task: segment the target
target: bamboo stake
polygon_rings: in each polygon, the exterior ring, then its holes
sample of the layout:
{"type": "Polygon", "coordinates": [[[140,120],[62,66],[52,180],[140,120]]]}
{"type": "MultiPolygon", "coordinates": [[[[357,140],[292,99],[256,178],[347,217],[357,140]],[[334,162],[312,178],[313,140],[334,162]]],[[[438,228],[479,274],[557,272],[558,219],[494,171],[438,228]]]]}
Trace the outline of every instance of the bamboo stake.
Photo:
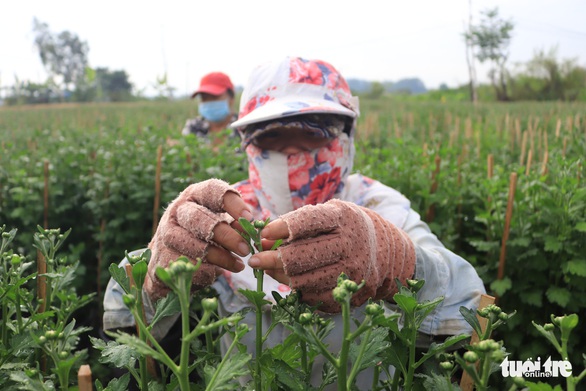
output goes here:
{"type": "MultiPolygon", "coordinates": [[[[472,391],[474,388],[474,383],[472,379],[465,370],[460,381],[460,388],[464,391],[472,391]]],[[[494,303],[496,299],[495,297],[484,294],[482,294],[479,302],[478,311],[494,303]]],[[[482,332],[485,333],[488,319],[482,317],[477,314],[477,318],[481,327],[482,332]]],[[[479,341],[479,337],[477,333],[473,331],[470,341],[470,345],[471,345],[479,341]]]]}
{"type": "Polygon", "coordinates": [[[561,120],[562,119],[558,118],[556,124],[555,135],[556,139],[558,139],[560,135],[561,125],[561,120]]]}
{"type": "Polygon", "coordinates": [[[153,207],[153,219],[152,234],[154,235],[156,231],[158,224],[159,217],[160,199],[160,189],[161,185],[160,180],[161,172],[162,150],[162,145],[159,145],[157,152],[157,161],[155,181],[155,197],[153,207]]]}
{"type": "Polygon", "coordinates": [[[525,130],[523,133],[522,139],[521,150],[520,158],[520,162],[519,162],[521,166],[524,164],[524,161],[526,149],[528,134],[529,133],[525,130]]]}
{"type": "Polygon", "coordinates": [[[488,179],[492,179],[493,175],[493,171],[494,159],[492,154],[489,154],[487,158],[487,171],[488,179]]]}
{"type": "MultiPolygon", "coordinates": [[[[430,190],[430,194],[434,194],[436,192],[439,185],[438,183],[438,179],[440,171],[441,159],[439,155],[435,155],[435,169],[432,175],[432,184],[430,190]]],[[[435,202],[429,206],[426,216],[426,222],[430,223],[434,220],[435,216],[435,202]]]]}
{"type": "Polygon", "coordinates": [[[79,391],[93,391],[92,380],[92,375],[90,366],[86,364],[87,365],[81,365],[78,371],[78,387],[79,391]]]}
{"type": "Polygon", "coordinates": [[[510,180],[509,193],[507,207],[504,230],[502,239],[497,278],[500,280],[504,277],[504,271],[506,255],[506,244],[508,240],[511,220],[513,211],[513,207],[515,194],[517,179],[517,175],[514,171],[510,176],[510,180]]]}
{"type": "Polygon", "coordinates": [[[470,117],[467,117],[465,123],[465,138],[468,139],[472,138],[472,121],[470,117]]]}
{"type": "Polygon", "coordinates": [[[542,161],[541,174],[542,176],[547,174],[548,170],[547,171],[548,156],[548,152],[546,149],[545,153],[543,163],[542,161]]]}
{"type": "Polygon", "coordinates": [[[49,201],[49,161],[45,160],[44,163],[44,228],[48,230],[48,223],[49,201]]]}
{"type": "Polygon", "coordinates": [[[530,149],[528,153],[527,162],[526,168],[525,175],[529,175],[530,171],[530,169],[532,161],[532,150],[530,149]]]}

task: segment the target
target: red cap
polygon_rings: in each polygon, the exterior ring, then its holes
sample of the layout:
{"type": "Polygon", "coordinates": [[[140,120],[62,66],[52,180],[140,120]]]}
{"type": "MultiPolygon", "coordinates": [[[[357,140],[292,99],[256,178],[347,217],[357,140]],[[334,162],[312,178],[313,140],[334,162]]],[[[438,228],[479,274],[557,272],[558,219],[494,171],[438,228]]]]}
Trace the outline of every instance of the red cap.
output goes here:
{"type": "Polygon", "coordinates": [[[193,98],[200,93],[206,93],[212,95],[220,95],[229,90],[234,91],[234,87],[229,77],[225,74],[221,72],[213,72],[206,75],[201,79],[199,88],[192,94],[191,98],[193,98]]]}

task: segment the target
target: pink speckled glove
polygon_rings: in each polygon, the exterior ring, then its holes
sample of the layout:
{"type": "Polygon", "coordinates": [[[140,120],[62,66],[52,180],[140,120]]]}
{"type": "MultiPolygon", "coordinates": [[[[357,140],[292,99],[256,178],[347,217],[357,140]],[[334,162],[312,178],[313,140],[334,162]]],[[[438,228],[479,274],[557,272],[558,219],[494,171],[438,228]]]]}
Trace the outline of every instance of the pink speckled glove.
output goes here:
{"type": "Polygon", "coordinates": [[[220,266],[233,271],[241,271],[244,267],[241,261],[230,254],[230,250],[245,256],[248,252],[247,245],[237,232],[230,227],[229,223],[240,216],[251,218],[250,212],[240,197],[238,192],[225,182],[217,179],[211,179],[206,181],[190,185],[169,205],[161,219],[156,232],[149,245],[152,253],[144,288],[154,302],[167,294],[170,289],[155,275],[156,267],[167,267],[170,262],[183,255],[195,263],[198,257],[203,259],[202,265],[194,275],[193,284],[194,290],[210,285],[221,272],[220,266]]]}
{"type": "Polygon", "coordinates": [[[338,277],[343,271],[350,279],[360,283],[363,279],[367,284],[352,297],[352,304],[357,307],[370,298],[377,299],[390,299],[397,290],[395,277],[403,283],[414,275],[416,255],[413,243],[404,232],[371,210],[345,201],[331,200],[324,204],[306,206],[280,217],[286,222],[289,232],[287,242],[278,249],[285,273],[290,279],[291,287],[302,292],[302,299],[312,305],[323,302],[319,309],[325,312],[339,312],[339,304],[333,300],[332,289],[336,286],[338,277]]]}

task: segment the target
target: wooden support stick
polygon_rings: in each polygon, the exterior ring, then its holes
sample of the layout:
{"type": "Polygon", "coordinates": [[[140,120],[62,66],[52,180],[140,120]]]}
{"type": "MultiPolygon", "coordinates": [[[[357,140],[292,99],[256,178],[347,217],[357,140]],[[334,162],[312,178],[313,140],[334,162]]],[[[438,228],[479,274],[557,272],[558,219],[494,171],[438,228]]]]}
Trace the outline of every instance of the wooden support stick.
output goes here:
{"type": "Polygon", "coordinates": [[[559,138],[560,134],[561,126],[561,120],[562,119],[558,118],[556,123],[556,127],[555,134],[556,139],[559,138]]]}
{"type": "MultiPolygon", "coordinates": [[[[464,371],[461,380],[460,384],[460,388],[464,391],[472,391],[474,387],[474,383],[472,379],[468,373],[464,371]]],[[[496,298],[482,293],[480,300],[478,308],[480,310],[491,304],[494,304],[496,298]]],[[[480,324],[482,332],[486,331],[486,327],[488,319],[481,317],[477,314],[477,318],[480,324]]],[[[471,345],[479,341],[479,337],[477,333],[473,331],[470,342],[470,346],[471,345]]]]}
{"type": "Polygon", "coordinates": [[[157,152],[157,160],[155,182],[155,197],[153,207],[153,219],[152,234],[154,235],[156,231],[158,224],[159,217],[160,199],[160,191],[161,185],[160,181],[161,173],[162,149],[162,145],[159,145],[157,152]]]}
{"type": "Polygon", "coordinates": [[[513,211],[514,200],[517,180],[517,175],[514,171],[510,176],[510,180],[509,193],[507,207],[504,230],[502,239],[497,278],[500,280],[504,277],[504,271],[506,255],[506,244],[508,240],[511,220],[513,211]]]}
{"type": "Polygon", "coordinates": [[[523,133],[522,140],[521,148],[520,161],[520,162],[521,167],[524,163],[524,161],[526,149],[528,134],[527,130],[526,129],[523,133]]]}
{"type": "Polygon", "coordinates": [[[526,169],[525,175],[529,175],[530,171],[530,169],[532,161],[532,150],[530,149],[528,153],[526,169]]]}
{"type": "Polygon", "coordinates": [[[541,174],[542,176],[547,174],[548,170],[547,171],[548,156],[548,152],[546,149],[544,156],[543,163],[542,161],[541,174]]]}
{"type": "Polygon", "coordinates": [[[92,380],[92,375],[90,366],[86,364],[87,365],[81,365],[78,371],[78,387],[79,391],[93,391],[92,380]]]}
{"type": "Polygon", "coordinates": [[[44,223],[43,225],[45,229],[48,229],[48,224],[49,202],[49,161],[45,160],[44,163],[44,223]]]}
{"type": "MultiPolygon", "coordinates": [[[[439,155],[435,155],[435,169],[432,175],[432,184],[430,190],[430,194],[434,194],[437,190],[438,186],[438,179],[440,171],[441,159],[439,155]]],[[[433,221],[435,217],[435,202],[429,206],[426,216],[426,221],[429,223],[433,221]]]]}
{"type": "Polygon", "coordinates": [[[487,158],[487,173],[488,179],[491,179],[493,176],[493,170],[494,162],[494,158],[492,154],[489,154],[487,158]]]}

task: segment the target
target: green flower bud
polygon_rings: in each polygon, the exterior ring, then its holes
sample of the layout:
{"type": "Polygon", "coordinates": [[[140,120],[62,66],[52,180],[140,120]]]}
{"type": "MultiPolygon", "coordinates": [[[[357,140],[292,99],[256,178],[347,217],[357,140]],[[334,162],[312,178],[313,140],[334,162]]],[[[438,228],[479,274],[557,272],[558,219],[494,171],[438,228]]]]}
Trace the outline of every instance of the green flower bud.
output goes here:
{"type": "Polygon", "coordinates": [[[123,297],[123,303],[128,307],[132,307],[136,302],[136,297],[132,294],[124,294],[123,297]]]}
{"type": "Polygon", "coordinates": [[[476,343],[475,346],[479,351],[484,352],[490,350],[489,343],[488,345],[488,340],[483,340],[476,343]]]}
{"type": "Polygon", "coordinates": [[[553,331],[555,328],[554,324],[550,323],[545,323],[543,327],[545,331],[553,331]]]}
{"type": "Polygon", "coordinates": [[[253,222],[253,226],[258,229],[261,229],[265,227],[265,221],[261,220],[256,220],[253,222]]]}
{"type": "Polygon", "coordinates": [[[19,265],[21,263],[22,259],[19,255],[13,255],[11,259],[11,264],[15,266],[19,265]]]}
{"type": "Polygon", "coordinates": [[[310,323],[313,317],[312,313],[306,312],[299,315],[299,319],[298,319],[300,324],[305,325],[310,323]]]}
{"type": "Polygon", "coordinates": [[[287,304],[292,305],[296,303],[297,301],[297,294],[293,293],[290,293],[286,298],[286,300],[287,304]]]}
{"type": "Polygon", "coordinates": [[[62,351],[58,353],[58,357],[61,359],[67,359],[69,357],[69,353],[65,351],[62,351]]]}
{"type": "Polygon", "coordinates": [[[46,343],[47,339],[45,336],[40,336],[38,341],[39,341],[40,344],[42,344],[46,343]]]}
{"type": "Polygon", "coordinates": [[[442,361],[444,362],[440,362],[440,364],[439,364],[442,369],[448,371],[452,369],[453,369],[454,365],[452,362],[448,361],[442,361]]]}
{"type": "Polygon", "coordinates": [[[518,387],[525,387],[526,383],[525,379],[522,377],[517,377],[513,378],[513,384],[518,387]]]}
{"type": "Polygon", "coordinates": [[[477,310],[477,314],[482,317],[485,318],[487,318],[489,315],[489,310],[486,308],[481,309],[477,310]]]}
{"type": "Polygon", "coordinates": [[[367,305],[365,309],[366,314],[374,317],[379,315],[383,313],[384,311],[384,309],[378,304],[375,303],[371,303],[367,305]]]}
{"type": "Polygon", "coordinates": [[[492,304],[491,304],[486,307],[490,313],[491,312],[497,314],[497,315],[501,313],[502,311],[500,307],[496,305],[492,304]]]}
{"type": "Polygon", "coordinates": [[[52,340],[57,338],[58,337],[58,333],[54,330],[49,330],[45,332],[45,336],[48,340],[52,340]]]}
{"type": "Polygon", "coordinates": [[[418,283],[418,280],[412,279],[407,279],[406,281],[408,286],[411,288],[416,287],[418,283]]]}
{"type": "Polygon", "coordinates": [[[35,368],[32,368],[25,370],[25,375],[26,373],[27,377],[32,378],[36,377],[39,373],[39,370],[35,368]]]}
{"type": "Polygon", "coordinates": [[[65,338],[65,336],[64,332],[61,332],[59,333],[57,338],[61,340],[65,338]]]}
{"type": "Polygon", "coordinates": [[[358,284],[355,282],[351,280],[344,280],[340,286],[348,291],[352,293],[355,293],[358,289],[358,284]]]}
{"type": "Polygon", "coordinates": [[[564,320],[564,316],[560,316],[554,317],[552,314],[552,320],[553,324],[558,325],[556,326],[561,326],[562,321],[564,320]]]}
{"type": "Polygon", "coordinates": [[[350,295],[350,293],[345,289],[341,287],[337,287],[333,289],[333,294],[334,300],[340,303],[344,302],[350,295]]]}
{"type": "Polygon", "coordinates": [[[479,358],[478,354],[472,351],[468,351],[464,353],[463,357],[466,362],[471,363],[475,363],[479,358]]]}
{"type": "Polygon", "coordinates": [[[204,298],[201,303],[204,310],[205,311],[212,312],[217,310],[218,306],[218,302],[217,298],[204,298]]]}
{"type": "Polygon", "coordinates": [[[2,238],[5,238],[6,239],[10,237],[10,233],[6,232],[3,232],[2,234],[2,238]]]}
{"type": "Polygon", "coordinates": [[[507,321],[509,317],[508,316],[505,312],[502,312],[498,314],[498,319],[502,321],[507,321]]]}
{"type": "Polygon", "coordinates": [[[505,354],[502,350],[498,349],[499,350],[494,350],[490,355],[491,359],[495,362],[500,362],[505,359],[505,354]]]}

